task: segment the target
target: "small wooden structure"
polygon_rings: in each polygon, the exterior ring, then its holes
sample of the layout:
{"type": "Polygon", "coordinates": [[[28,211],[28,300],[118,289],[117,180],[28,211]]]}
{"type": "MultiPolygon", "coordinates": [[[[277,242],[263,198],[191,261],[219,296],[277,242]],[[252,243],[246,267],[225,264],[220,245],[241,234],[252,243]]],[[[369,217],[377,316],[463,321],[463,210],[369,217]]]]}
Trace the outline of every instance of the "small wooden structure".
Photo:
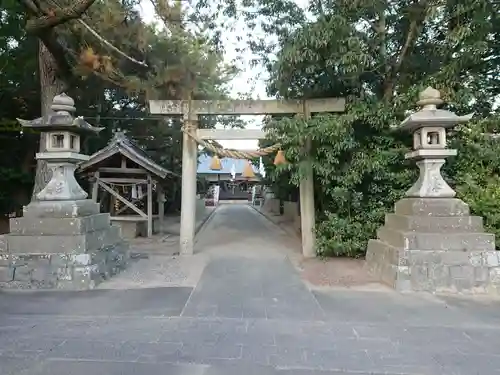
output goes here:
{"type": "Polygon", "coordinates": [[[94,201],[108,204],[112,222],[118,224],[122,229],[122,235],[129,238],[147,234],[148,238],[153,235],[153,220],[159,218],[159,228],[162,228],[164,215],[164,199],[163,187],[169,177],[177,176],[174,173],[162,167],[156,163],[133,141],[126,137],[123,132],[117,132],[107,146],[90,156],[89,160],[80,164],[77,172],[87,175],[92,183],[92,189],[91,196],[94,201]],[[158,205],[158,214],[153,216],[153,196],[155,192],[158,205]]]}

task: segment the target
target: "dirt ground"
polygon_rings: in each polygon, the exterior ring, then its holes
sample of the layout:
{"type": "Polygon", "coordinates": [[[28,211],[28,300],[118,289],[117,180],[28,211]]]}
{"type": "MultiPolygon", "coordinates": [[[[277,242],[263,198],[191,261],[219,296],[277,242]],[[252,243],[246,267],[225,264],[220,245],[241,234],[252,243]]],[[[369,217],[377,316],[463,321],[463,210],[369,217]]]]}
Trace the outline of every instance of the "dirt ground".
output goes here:
{"type": "Polygon", "coordinates": [[[308,286],[312,289],[349,288],[364,290],[385,289],[385,287],[377,282],[374,278],[370,276],[364,267],[365,260],[361,259],[337,258],[331,258],[327,259],[304,259],[295,264],[300,271],[301,277],[308,286]]]}
{"type": "Polygon", "coordinates": [[[352,288],[360,290],[386,289],[381,285],[372,277],[368,273],[364,267],[365,259],[339,258],[325,258],[305,259],[300,256],[301,247],[301,242],[300,233],[295,230],[291,222],[284,220],[283,216],[274,215],[260,209],[257,209],[261,214],[288,234],[287,242],[289,246],[295,250],[295,254],[291,257],[292,262],[298,270],[304,282],[312,289],[347,288],[352,288]]]}

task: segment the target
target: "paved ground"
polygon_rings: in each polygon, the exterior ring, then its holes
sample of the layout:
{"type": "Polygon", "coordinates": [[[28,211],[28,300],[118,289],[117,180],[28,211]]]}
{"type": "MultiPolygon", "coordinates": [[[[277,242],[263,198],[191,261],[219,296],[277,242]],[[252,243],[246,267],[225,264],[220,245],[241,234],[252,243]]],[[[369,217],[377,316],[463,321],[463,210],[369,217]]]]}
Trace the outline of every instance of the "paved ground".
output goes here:
{"type": "Polygon", "coordinates": [[[0,375],[147,375],[151,374],[186,375],[277,375],[404,374],[423,375],[440,374],[489,375],[500,374],[500,302],[483,299],[464,299],[423,295],[401,295],[387,291],[356,291],[344,289],[309,291],[290,260],[295,258],[289,237],[247,206],[226,206],[219,209],[199,235],[196,255],[190,259],[167,256],[138,260],[130,269],[104,285],[104,289],[77,293],[72,292],[0,293],[0,375]],[[148,275],[148,265],[155,271],[148,275]],[[194,271],[187,266],[194,263],[194,271]]]}

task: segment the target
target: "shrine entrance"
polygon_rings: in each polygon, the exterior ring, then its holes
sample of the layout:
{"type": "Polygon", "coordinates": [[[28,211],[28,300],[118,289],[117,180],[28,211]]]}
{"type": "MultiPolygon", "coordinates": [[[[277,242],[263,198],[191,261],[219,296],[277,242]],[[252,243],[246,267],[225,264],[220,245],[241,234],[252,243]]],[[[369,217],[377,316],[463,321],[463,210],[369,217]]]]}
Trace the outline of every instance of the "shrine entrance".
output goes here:
{"type": "MultiPolygon", "coordinates": [[[[242,140],[265,139],[266,135],[265,131],[258,129],[198,129],[199,116],[216,115],[252,115],[293,114],[302,116],[307,119],[314,113],[343,112],[345,108],[345,98],[327,98],[325,99],[293,100],[155,100],[149,101],[150,113],[154,115],[171,116],[182,116],[184,121],[183,132],[182,177],[181,221],[180,236],[180,252],[184,255],[191,255],[194,251],[194,244],[196,217],[196,199],[198,152],[198,144],[204,147],[218,156],[239,159],[250,159],[280,151],[280,144],[253,151],[241,151],[221,149],[212,144],[208,140],[242,140]]],[[[300,183],[300,218],[302,238],[302,253],[304,257],[312,257],[316,256],[314,231],[315,223],[315,217],[313,171],[311,166],[300,183]]],[[[303,142],[306,153],[311,142],[305,138],[303,142]]]]}

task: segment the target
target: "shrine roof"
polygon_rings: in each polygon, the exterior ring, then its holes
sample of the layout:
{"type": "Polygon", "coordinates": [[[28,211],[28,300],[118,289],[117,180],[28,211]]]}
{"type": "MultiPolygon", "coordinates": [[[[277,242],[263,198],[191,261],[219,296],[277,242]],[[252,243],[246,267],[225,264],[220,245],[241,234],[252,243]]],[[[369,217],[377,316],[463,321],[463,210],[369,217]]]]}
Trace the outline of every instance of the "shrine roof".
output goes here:
{"type": "Polygon", "coordinates": [[[159,165],[134,141],[126,137],[123,132],[117,132],[107,146],[90,156],[89,160],[80,164],[78,170],[80,172],[93,168],[116,155],[116,154],[120,154],[138,165],[145,170],[163,179],[169,175],[174,176],[178,176],[177,174],[159,165]]]}

